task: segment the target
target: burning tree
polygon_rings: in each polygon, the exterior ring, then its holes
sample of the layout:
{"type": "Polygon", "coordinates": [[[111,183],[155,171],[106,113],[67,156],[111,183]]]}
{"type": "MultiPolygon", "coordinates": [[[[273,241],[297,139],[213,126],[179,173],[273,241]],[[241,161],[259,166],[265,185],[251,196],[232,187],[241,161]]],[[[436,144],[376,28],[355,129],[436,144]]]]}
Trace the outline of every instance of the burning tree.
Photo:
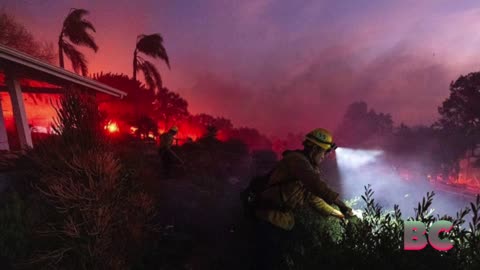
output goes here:
{"type": "Polygon", "coordinates": [[[155,135],[158,131],[157,125],[154,120],[153,107],[154,93],[146,89],[142,83],[134,80],[123,74],[100,73],[98,74],[94,74],[94,79],[98,81],[106,84],[121,90],[128,94],[125,98],[121,100],[102,94],[98,97],[101,110],[107,112],[112,121],[119,124],[119,128],[121,132],[131,132],[133,127],[134,133],[139,133],[147,135],[151,132],[155,135]]]}
{"type": "Polygon", "coordinates": [[[113,99],[107,96],[100,96],[101,109],[106,111],[112,117],[118,121],[122,121],[135,128],[144,130],[146,128],[154,133],[157,133],[157,123],[161,122],[166,130],[170,126],[186,119],[189,115],[187,101],[178,94],[171,91],[166,88],[161,88],[157,94],[149,90],[140,82],[122,74],[102,73],[94,74],[94,79],[128,93],[127,97],[123,100],[113,99]]]}
{"type": "Polygon", "coordinates": [[[193,139],[197,139],[205,135],[208,127],[214,127],[218,132],[216,137],[220,140],[225,141],[232,138],[241,140],[247,144],[251,149],[271,149],[272,145],[271,141],[257,130],[250,128],[234,128],[230,120],[223,117],[216,117],[206,114],[191,115],[188,110],[188,102],[177,93],[171,91],[163,86],[156,94],[151,91],[148,91],[142,83],[122,74],[102,73],[93,75],[95,79],[103,83],[124,91],[129,94],[124,100],[113,99],[106,96],[99,96],[101,108],[117,121],[122,121],[133,127],[137,130],[139,129],[151,131],[154,134],[158,133],[152,128],[160,127],[160,131],[165,131],[173,125],[177,125],[181,128],[177,137],[183,142],[188,138],[193,139]]]}
{"type": "Polygon", "coordinates": [[[163,122],[165,130],[169,128],[173,124],[181,120],[183,120],[189,115],[188,110],[188,102],[179,95],[179,94],[172,92],[166,88],[161,88],[156,95],[153,103],[153,107],[154,119],[163,122]]]}

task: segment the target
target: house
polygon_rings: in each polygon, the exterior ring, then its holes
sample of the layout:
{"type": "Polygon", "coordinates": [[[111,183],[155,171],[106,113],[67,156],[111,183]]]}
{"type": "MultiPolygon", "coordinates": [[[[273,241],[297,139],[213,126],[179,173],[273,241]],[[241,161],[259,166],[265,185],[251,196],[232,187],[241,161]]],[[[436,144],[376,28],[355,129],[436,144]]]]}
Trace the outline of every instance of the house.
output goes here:
{"type": "Polygon", "coordinates": [[[61,95],[65,90],[73,86],[95,93],[101,93],[120,98],[127,96],[125,92],[119,90],[85,77],[79,75],[56,66],[49,64],[13,49],[0,45],[0,150],[10,150],[10,146],[7,134],[5,115],[11,115],[16,129],[21,148],[33,147],[31,128],[25,102],[30,94],[40,94],[61,95]],[[12,107],[8,110],[3,107],[12,107]],[[8,102],[9,106],[5,106],[8,102]]]}

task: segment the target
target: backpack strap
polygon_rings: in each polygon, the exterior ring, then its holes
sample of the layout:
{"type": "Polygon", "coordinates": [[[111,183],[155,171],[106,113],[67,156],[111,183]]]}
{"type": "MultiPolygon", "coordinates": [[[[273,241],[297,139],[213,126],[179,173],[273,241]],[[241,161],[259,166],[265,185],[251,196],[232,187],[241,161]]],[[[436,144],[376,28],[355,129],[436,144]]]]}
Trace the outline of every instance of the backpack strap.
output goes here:
{"type": "MultiPolygon", "coordinates": [[[[281,201],[281,205],[273,205],[267,204],[269,205],[263,205],[267,207],[265,208],[273,209],[277,209],[283,211],[287,211],[286,204],[290,199],[290,198],[285,199],[284,201],[282,188],[284,184],[291,183],[295,182],[300,180],[288,180],[286,181],[280,181],[269,185],[262,189],[259,193],[260,194],[267,190],[275,187],[279,187],[279,196],[281,201]]],[[[274,167],[267,175],[269,181],[271,176],[275,170],[275,168],[274,167]]]]}
{"type": "MultiPolygon", "coordinates": [[[[283,184],[291,182],[295,182],[293,181],[281,181],[274,183],[266,186],[266,187],[261,190],[260,189],[260,194],[261,193],[271,188],[283,185],[283,184]]],[[[266,177],[270,180],[270,178],[275,170],[275,168],[274,168],[267,173],[266,177]]]]}

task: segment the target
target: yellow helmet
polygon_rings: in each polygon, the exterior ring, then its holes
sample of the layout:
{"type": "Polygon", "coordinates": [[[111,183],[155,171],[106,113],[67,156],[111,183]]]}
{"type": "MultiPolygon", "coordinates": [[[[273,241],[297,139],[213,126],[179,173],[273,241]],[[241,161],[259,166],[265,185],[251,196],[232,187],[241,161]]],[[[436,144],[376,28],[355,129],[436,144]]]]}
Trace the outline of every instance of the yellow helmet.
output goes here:
{"type": "Polygon", "coordinates": [[[177,126],[172,126],[170,129],[170,131],[177,133],[179,129],[178,128],[177,126]]]}
{"type": "Polygon", "coordinates": [[[328,130],[320,128],[317,128],[307,134],[305,138],[306,140],[311,142],[318,146],[327,151],[335,150],[337,147],[333,141],[333,138],[331,134],[328,130]]]}

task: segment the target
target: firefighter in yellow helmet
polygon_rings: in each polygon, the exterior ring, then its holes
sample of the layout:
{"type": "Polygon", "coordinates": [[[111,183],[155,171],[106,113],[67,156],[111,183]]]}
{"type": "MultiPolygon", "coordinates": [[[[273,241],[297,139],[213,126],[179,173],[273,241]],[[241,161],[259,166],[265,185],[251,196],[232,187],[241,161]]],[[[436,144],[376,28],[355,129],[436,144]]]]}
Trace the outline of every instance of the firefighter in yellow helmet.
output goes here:
{"type": "Polygon", "coordinates": [[[169,178],[172,176],[173,162],[177,161],[181,162],[183,165],[183,161],[176,154],[172,149],[175,137],[178,132],[178,127],[174,126],[169,129],[169,131],[164,133],[160,136],[160,143],[158,151],[162,161],[162,168],[166,177],[169,178]]]}
{"type": "Polygon", "coordinates": [[[352,216],[352,209],[346,206],[339,198],[339,194],[329,188],[322,178],[318,167],[328,154],[336,149],[331,132],[321,128],[317,128],[307,134],[303,143],[304,150],[285,151],[282,158],[271,172],[265,189],[257,195],[258,204],[255,211],[256,219],[256,230],[257,246],[255,257],[255,269],[277,269],[283,254],[291,239],[292,235],[291,231],[295,223],[293,210],[298,207],[308,205],[318,210],[319,214],[336,217],[342,219],[346,216],[352,216]],[[331,204],[336,204],[340,210],[333,208],[331,204]]]}

